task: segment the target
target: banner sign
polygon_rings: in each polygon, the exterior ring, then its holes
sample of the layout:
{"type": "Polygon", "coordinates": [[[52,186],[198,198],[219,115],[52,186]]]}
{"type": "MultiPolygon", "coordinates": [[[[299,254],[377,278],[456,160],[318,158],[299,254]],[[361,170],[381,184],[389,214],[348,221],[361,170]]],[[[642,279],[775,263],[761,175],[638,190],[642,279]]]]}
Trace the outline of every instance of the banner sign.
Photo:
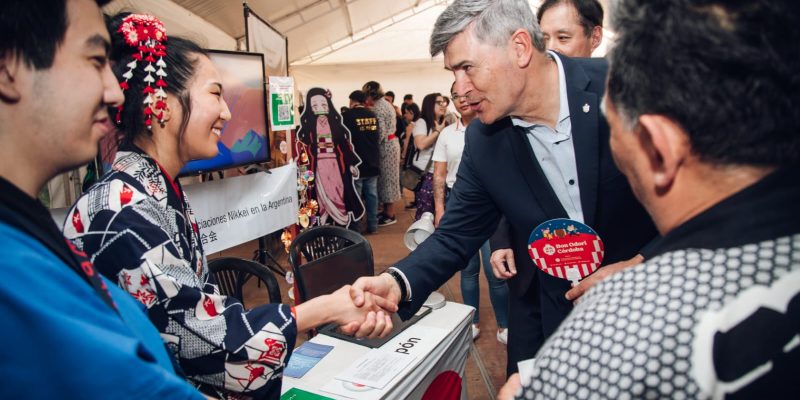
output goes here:
{"type": "Polygon", "coordinates": [[[200,238],[206,254],[218,252],[279,230],[297,222],[298,205],[297,192],[297,169],[295,164],[289,164],[284,166],[270,170],[271,174],[259,173],[185,186],[184,189],[192,206],[200,232],[200,238]]]}
{"type": "Polygon", "coordinates": [[[271,126],[274,131],[294,129],[295,125],[294,116],[294,82],[292,77],[283,77],[269,76],[269,101],[271,126]]]}
{"type": "Polygon", "coordinates": [[[250,8],[245,5],[247,13],[245,21],[247,34],[246,41],[248,51],[264,54],[266,62],[266,71],[268,75],[288,76],[288,66],[287,39],[279,32],[254,13],[250,8]]]}

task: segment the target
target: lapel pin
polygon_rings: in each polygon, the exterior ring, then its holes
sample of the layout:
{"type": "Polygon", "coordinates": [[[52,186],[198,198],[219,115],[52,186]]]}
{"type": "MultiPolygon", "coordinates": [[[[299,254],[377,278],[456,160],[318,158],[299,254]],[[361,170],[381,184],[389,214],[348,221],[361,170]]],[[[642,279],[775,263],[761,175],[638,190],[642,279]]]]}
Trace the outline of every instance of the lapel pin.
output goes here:
{"type": "Polygon", "coordinates": [[[587,103],[583,105],[582,110],[584,113],[588,113],[590,111],[590,107],[588,103],[587,103]]]}

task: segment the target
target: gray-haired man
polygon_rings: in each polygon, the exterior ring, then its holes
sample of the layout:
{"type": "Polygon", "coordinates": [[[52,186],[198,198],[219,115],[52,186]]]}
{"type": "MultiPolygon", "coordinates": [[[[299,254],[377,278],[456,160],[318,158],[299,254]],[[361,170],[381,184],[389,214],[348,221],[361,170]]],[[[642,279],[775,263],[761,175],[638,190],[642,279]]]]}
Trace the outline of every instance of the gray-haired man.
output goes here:
{"type": "Polygon", "coordinates": [[[429,294],[462,268],[485,240],[494,232],[501,213],[508,217],[518,272],[508,281],[511,294],[508,343],[508,372],[515,372],[518,361],[531,358],[573,307],[564,297],[570,282],[541,273],[527,255],[527,239],[537,225],[552,218],[572,218],[592,226],[606,242],[606,264],[631,259],[656,233],[649,217],[634,197],[627,182],[612,162],[608,141],[608,125],[599,112],[607,65],[602,59],[574,60],[545,51],[542,35],[527,0],[484,0],[480,1],[455,1],[438,18],[431,39],[431,54],[444,53],[445,67],[453,72],[456,80],[455,92],[464,95],[480,121],[473,121],[466,133],[466,145],[448,208],[437,231],[411,254],[378,277],[362,278],[355,283],[352,295],[358,304],[363,291],[369,291],[399,302],[401,316],[406,318],[419,308],[429,294]]]}

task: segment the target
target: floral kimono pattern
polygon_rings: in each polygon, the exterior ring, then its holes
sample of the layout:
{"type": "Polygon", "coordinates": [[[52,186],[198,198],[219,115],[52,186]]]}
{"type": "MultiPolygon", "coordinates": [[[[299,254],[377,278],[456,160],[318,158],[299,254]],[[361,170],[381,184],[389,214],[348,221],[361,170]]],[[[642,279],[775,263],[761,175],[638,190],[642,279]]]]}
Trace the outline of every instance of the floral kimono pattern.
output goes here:
{"type": "Polygon", "coordinates": [[[279,394],[282,371],[291,354],[296,338],[296,324],[289,306],[271,303],[247,311],[237,300],[220,295],[213,279],[209,274],[194,215],[177,180],[170,179],[155,160],[137,148],[118,152],[112,170],[84,194],[72,208],[65,223],[64,234],[89,255],[96,268],[144,305],[149,318],[160,332],[163,339],[174,352],[185,375],[204,392],[221,397],[270,397],[279,394]]]}

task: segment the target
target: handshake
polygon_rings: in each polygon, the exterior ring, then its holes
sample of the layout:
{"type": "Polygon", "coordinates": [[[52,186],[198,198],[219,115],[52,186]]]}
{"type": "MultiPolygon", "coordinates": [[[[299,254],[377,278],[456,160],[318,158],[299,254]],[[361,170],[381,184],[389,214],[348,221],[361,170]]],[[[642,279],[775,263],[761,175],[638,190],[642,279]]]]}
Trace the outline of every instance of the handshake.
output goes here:
{"type": "Polygon", "coordinates": [[[372,277],[361,277],[351,285],[346,285],[331,294],[316,297],[299,305],[295,308],[298,332],[302,332],[329,323],[336,323],[343,333],[357,337],[376,338],[385,336],[394,328],[390,316],[398,310],[397,304],[401,301],[401,290],[395,279],[387,273],[372,277]]]}

